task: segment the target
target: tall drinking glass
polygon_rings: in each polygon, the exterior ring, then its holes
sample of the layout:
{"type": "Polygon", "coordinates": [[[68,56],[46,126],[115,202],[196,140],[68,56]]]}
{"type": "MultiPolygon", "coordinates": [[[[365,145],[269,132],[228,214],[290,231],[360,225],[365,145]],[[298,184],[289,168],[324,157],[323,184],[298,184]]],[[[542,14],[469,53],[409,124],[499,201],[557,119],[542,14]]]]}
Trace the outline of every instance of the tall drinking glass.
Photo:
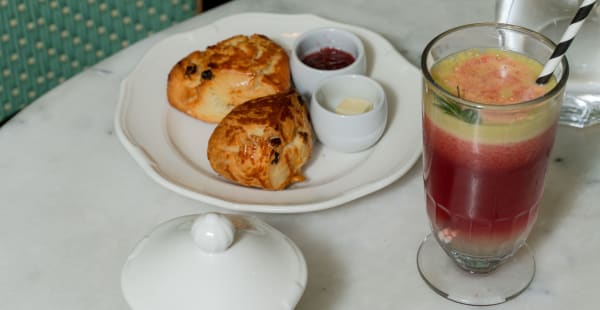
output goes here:
{"type": "Polygon", "coordinates": [[[560,63],[548,85],[535,85],[535,79],[556,46],[549,39],[535,32],[517,26],[494,23],[463,25],[447,31],[434,38],[425,48],[421,61],[423,80],[423,157],[426,206],[432,232],[419,247],[417,262],[422,277],[438,293],[457,302],[474,305],[487,305],[501,303],[519,294],[529,285],[535,272],[535,261],[525,242],[537,217],[548,159],[553,145],[568,73],[566,58],[560,63]]]}

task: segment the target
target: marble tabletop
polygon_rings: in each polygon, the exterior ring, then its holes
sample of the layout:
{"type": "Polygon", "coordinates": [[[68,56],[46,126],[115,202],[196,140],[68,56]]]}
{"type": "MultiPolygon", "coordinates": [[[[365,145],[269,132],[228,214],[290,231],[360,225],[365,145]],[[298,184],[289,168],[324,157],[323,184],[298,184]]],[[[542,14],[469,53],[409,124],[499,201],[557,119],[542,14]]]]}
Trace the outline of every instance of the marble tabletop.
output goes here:
{"type": "MultiPolygon", "coordinates": [[[[120,268],[137,241],[155,225],[175,217],[219,209],[181,196],[164,188],[145,174],[118,141],[113,126],[120,82],[152,46],[169,35],[203,26],[223,17],[243,12],[310,13],[329,19],[370,29],[388,39],[398,51],[415,65],[426,42],[441,31],[460,24],[494,20],[494,1],[454,1],[278,0],[238,0],[200,15],[134,45],[74,77],[45,95],[0,128],[0,309],[128,309],[120,290],[120,268]]],[[[467,307],[444,299],[431,290],[420,277],[416,267],[416,249],[429,230],[424,206],[421,161],[402,178],[376,193],[328,210],[299,214],[255,214],[289,236],[304,253],[308,267],[308,285],[296,309],[462,309],[467,307]]],[[[598,259],[600,238],[600,125],[584,130],[560,127],[552,155],[538,221],[528,241],[536,256],[537,273],[530,287],[516,299],[489,309],[598,309],[597,280],[600,270],[598,259]]]]}

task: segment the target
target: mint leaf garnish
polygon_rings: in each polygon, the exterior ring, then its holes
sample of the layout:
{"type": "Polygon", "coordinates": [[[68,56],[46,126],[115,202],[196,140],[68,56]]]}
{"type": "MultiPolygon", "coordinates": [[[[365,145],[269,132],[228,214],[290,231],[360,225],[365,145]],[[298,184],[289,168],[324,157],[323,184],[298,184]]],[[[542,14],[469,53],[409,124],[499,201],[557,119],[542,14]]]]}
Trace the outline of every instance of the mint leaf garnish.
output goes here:
{"type": "MultiPolygon", "coordinates": [[[[480,122],[479,112],[475,110],[471,109],[463,109],[455,102],[446,98],[443,98],[435,93],[433,93],[434,99],[434,104],[441,109],[446,113],[464,121],[465,122],[471,124],[476,124],[480,122]]],[[[460,99],[460,90],[457,85],[457,94],[460,99]]]]}

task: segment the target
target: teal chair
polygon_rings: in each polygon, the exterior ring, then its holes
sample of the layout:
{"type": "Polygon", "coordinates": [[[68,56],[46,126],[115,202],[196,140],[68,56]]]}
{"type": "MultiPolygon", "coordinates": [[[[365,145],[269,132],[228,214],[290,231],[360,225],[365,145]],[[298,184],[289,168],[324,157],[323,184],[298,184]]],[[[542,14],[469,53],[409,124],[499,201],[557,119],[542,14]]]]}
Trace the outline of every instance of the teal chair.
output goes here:
{"type": "Polygon", "coordinates": [[[197,14],[202,7],[202,1],[187,0],[11,0],[0,0],[0,125],[37,98],[63,81],[121,49],[151,34],[197,14]]]}

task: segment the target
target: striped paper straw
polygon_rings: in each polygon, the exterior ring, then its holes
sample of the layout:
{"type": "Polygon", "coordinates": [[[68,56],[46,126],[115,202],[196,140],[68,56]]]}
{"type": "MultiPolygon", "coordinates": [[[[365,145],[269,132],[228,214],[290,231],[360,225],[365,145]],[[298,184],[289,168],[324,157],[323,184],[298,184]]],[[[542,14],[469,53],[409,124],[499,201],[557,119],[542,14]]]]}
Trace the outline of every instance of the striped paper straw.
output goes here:
{"type": "Polygon", "coordinates": [[[546,84],[552,76],[553,72],[564,56],[566,52],[583,23],[596,3],[596,0],[583,0],[576,14],[563,35],[559,43],[548,61],[545,65],[542,71],[536,81],[537,84],[546,84]]]}

